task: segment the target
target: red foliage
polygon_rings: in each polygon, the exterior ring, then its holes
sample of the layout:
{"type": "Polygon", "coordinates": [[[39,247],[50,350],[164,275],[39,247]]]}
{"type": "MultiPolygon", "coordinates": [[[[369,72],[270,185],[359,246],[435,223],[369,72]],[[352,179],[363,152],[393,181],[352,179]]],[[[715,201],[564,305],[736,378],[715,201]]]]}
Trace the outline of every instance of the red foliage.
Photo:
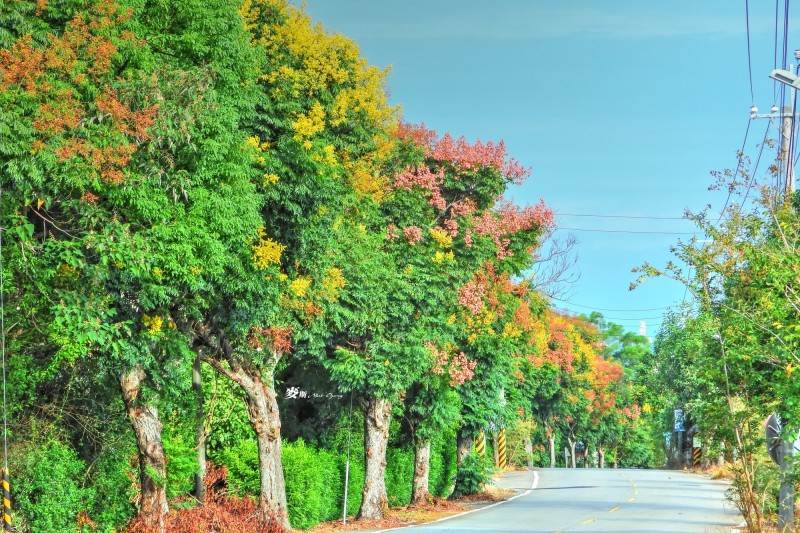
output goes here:
{"type": "Polygon", "coordinates": [[[265,347],[274,352],[282,355],[290,352],[292,348],[292,337],[293,331],[291,326],[275,326],[271,327],[252,327],[247,339],[248,344],[252,349],[259,350],[265,347]]]}
{"type": "Polygon", "coordinates": [[[437,375],[442,375],[446,370],[450,378],[450,386],[462,385],[473,377],[476,361],[468,359],[463,352],[449,354],[447,350],[437,348],[433,343],[426,343],[426,347],[430,350],[434,363],[432,372],[437,375]]]}
{"type": "Polygon", "coordinates": [[[403,233],[409,244],[413,246],[422,240],[422,232],[420,227],[414,226],[410,226],[403,229],[403,233]]]}
{"type": "MultiPolygon", "coordinates": [[[[173,509],[165,518],[165,530],[174,533],[216,533],[243,532],[266,533],[286,533],[285,529],[274,519],[264,519],[259,514],[256,501],[250,498],[240,498],[228,496],[223,491],[226,482],[227,468],[209,465],[204,481],[207,491],[207,498],[204,504],[185,509],[173,509]]],[[[150,533],[154,530],[146,524],[143,518],[139,517],[130,522],[123,533],[150,533]]]]}
{"type": "Polygon", "coordinates": [[[521,231],[528,231],[552,226],[554,221],[553,212],[542,202],[534,206],[529,206],[521,208],[509,202],[503,202],[497,210],[484,212],[481,216],[476,218],[476,226],[475,230],[478,235],[491,237],[497,248],[497,258],[500,260],[510,255],[509,246],[509,236],[521,231]]]}
{"type": "MultiPolygon", "coordinates": [[[[10,49],[0,50],[0,91],[19,91],[39,106],[30,118],[38,138],[33,141],[34,152],[51,149],[62,162],[74,158],[83,159],[105,183],[121,183],[125,177],[123,170],[135,152],[139,143],[149,138],[147,131],[153,124],[157,106],[135,111],[119,100],[114,90],[110,88],[110,77],[116,74],[111,67],[120,43],[138,42],[134,33],[118,28],[131,17],[132,9],[123,11],[115,0],[94,0],[72,18],[61,35],[48,34],[46,47],[36,47],[29,35],[17,40],[10,49]],[[92,138],[93,127],[101,123],[104,129],[98,142],[92,138]],[[99,92],[94,101],[88,95],[99,92]]],[[[37,10],[44,10],[47,2],[39,0],[37,10]]]]}
{"type": "Polygon", "coordinates": [[[491,168],[499,171],[508,179],[520,185],[530,173],[530,169],[525,168],[513,158],[509,158],[503,141],[496,143],[490,141],[486,143],[478,140],[473,144],[468,143],[463,136],[456,139],[447,134],[440,138],[436,132],[428,128],[423,124],[416,125],[405,123],[400,123],[395,134],[401,140],[413,142],[423,149],[426,156],[440,162],[447,162],[453,164],[459,171],[469,171],[481,168],[491,168]]]}

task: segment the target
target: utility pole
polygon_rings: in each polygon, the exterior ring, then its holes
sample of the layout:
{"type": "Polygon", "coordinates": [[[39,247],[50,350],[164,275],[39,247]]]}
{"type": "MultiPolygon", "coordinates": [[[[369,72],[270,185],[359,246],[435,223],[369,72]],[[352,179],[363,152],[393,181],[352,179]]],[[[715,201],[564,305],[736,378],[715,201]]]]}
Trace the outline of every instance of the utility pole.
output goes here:
{"type": "MultiPolygon", "coordinates": [[[[791,103],[790,107],[785,107],[781,115],[783,119],[781,130],[781,147],[779,158],[782,170],[786,176],[784,192],[786,199],[795,193],[795,186],[793,161],[795,114],[794,110],[795,106],[796,90],[800,88],[800,77],[793,67],[789,66],[787,70],[773,70],[770,74],[771,78],[789,87],[791,98],[791,103]]],[[[780,443],[777,454],[781,473],[780,480],[778,528],[779,533],[792,533],[794,529],[794,513],[795,491],[792,470],[795,447],[794,439],[785,426],[781,428],[780,443]]],[[[800,50],[795,50],[795,59],[800,62],[800,50]]],[[[751,117],[758,118],[757,109],[751,110],[751,117]]]]}
{"type": "Polygon", "coordinates": [[[784,188],[784,192],[787,196],[791,194],[795,191],[795,178],[794,166],[790,153],[794,148],[792,141],[792,132],[794,124],[794,120],[793,109],[794,105],[795,91],[791,90],[791,105],[786,106],[779,112],[778,106],[773,106],[770,114],[759,114],[756,106],[752,106],[750,115],[752,119],[782,119],[780,127],[781,137],[780,147],[777,159],[779,171],[779,175],[785,174],[784,188]]]}

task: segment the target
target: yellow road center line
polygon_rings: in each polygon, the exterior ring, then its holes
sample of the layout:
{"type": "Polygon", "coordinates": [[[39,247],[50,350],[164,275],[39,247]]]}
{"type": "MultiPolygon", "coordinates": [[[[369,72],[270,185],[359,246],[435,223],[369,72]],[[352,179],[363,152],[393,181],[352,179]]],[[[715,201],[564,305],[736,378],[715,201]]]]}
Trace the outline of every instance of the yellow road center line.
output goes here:
{"type": "Polygon", "coordinates": [[[591,518],[586,520],[585,520],[580,524],[583,525],[588,524],[596,521],[596,518],[591,518]]]}
{"type": "Polygon", "coordinates": [[[634,497],[630,497],[628,501],[631,502],[633,502],[637,499],[634,497]]]}
{"type": "Polygon", "coordinates": [[[638,490],[634,490],[634,494],[637,495],[638,495],[639,491],[638,490]]]}
{"type": "Polygon", "coordinates": [[[616,506],[608,511],[610,512],[608,513],[612,513],[620,509],[622,507],[620,506],[616,506]]]}

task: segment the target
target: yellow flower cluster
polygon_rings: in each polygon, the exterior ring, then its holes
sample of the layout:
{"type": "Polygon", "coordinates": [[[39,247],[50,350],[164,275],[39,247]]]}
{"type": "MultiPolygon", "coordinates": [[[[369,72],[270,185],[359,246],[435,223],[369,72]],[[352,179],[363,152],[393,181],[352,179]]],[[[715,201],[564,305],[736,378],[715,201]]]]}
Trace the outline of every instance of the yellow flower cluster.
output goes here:
{"type": "Polygon", "coordinates": [[[292,123],[292,127],[295,132],[294,139],[300,141],[306,141],[319,132],[323,131],[324,127],[325,111],[319,102],[315,102],[307,114],[300,113],[296,120],[292,123]]]}
{"type": "Polygon", "coordinates": [[[522,333],[520,329],[514,324],[510,322],[507,322],[504,327],[502,335],[505,338],[516,338],[520,337],[522,333]]]}
{"type": "Polygon", "coordinates": [[[266,158],[262,154],[269,150],[272,145],[268,142],[262,142],[257,136],[252,136],[247,138],[244,145],[252,154],[253,159],[259,164],[262,165],[266,162],[266,158]]]}
{"type": "Polygon", "coordinates": [[[252,246],[253,254],[253,260],[256,267],[263,270],[274,264],[279,264],[281,260],[281,253],[287,248],[276,241],[265,236],[264,227],[259,228],[259,242],[252,246]]]}
{"type": "Polygon", "coordinates": [[[334,147],[330,144],[323,147],[322,153],[316,153],[311,156],[311,159],[317,162],[323,163],[329,166],[336,166],[337,160],[334,147]]]}
{"type": "Polygon", "coordinates": [[[153,269],[153,275],[158,279],[162,279],[163,277],[163,270],[160,268],[157,267],[153,269]]]}
{"type": "Polygon", "coordinates": [[[429,229],[429,234],[439,247],[448,248],[452,246],[453,239],[444,230],[436,228],[429,229]]]}
{"type": "Polygon", "coordinates": [[[341,268],[329,268],[325,273],[322,283],[323,290],[322,291],[324,297],[325,297],[331,302],[335,301],[339,296],[339,292],[346,284],[341,268]]]}
{"type": "Polygon", "coordinates": [[[312,282],[311,278],[306,276],[301,276],[290,282],[289,287],[293,294],[298,298],[304,298],[307,294],[312,282]]]}
{"type": "Polygon", "coordinates": [[[142,318],[142,322],[147,330],[149,334],[154,335],[160,331],[162,327],[163,323],[163,319],[158,315],[152,316],[145,314],[142,318]]]}
{"type": "Polygon", "coordinates": [[[435,264],[441,264],[446,261],[450,262],[454,261],[454,255],[452,251],[446,253],[441,251],[437,251],[431,259],[435,264]]]}
{"type": "Polygon", "coordinates": [[[279,181],[279,176],[273,173],[265,173],[263,177],[263,184],[264,186],[273,185],[279,181]]]}

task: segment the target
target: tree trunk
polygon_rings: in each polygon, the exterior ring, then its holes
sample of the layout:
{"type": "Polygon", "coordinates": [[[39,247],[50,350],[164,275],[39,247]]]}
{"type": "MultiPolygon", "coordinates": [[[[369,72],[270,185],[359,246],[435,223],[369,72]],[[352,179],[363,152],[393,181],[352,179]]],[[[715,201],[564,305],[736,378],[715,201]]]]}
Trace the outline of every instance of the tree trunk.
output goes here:
{"type": "Polygon", "coordinates": [[[550,467],[555,469],[556,464],[555,441],[555,436],[551,431],[548,435],[548,439],[550,456],[550,467]]]}
{"type": "Polygon", "coordinates": [[[614,446],[614,455],[613,459],[612,468],[617,469],[618,467],[618,459],[619,455],[618,446],[614,446]]]}
{"type": "Polygon", "coordinates": [[[412,495],[411,504],[424,504],[429,502],[431,498],[429,491],[430,460],[431,448],[430,440],[417,442],[415,453],[415,466],[413,480],[412,495]]]}
{"type": "Polygon", "coordinates": [[[571,468],[576,468],[576,460],[575,453],[576,441],[568,438],[568,442],[570,449],[571,457],[570,461],[571,465],[571,468]]]}
{"type": "Polygon", "coordinates": [[[139,515],[143,518],[147,527],[161,533],[165,532],[164,516],[169,512],[166,493],[166,458],[161,437],[162,426],[156,406],[139,405],[137,401],[141,384],[146,377],[142,365],[138,365],[123,374],[120,379],[121,390],[128,417],[134,429],[138,448],[141,494],[139,515]]]}
{"type": "Polygon", "coordinates": [[[604,448],[600,445],[599,444],[597,448],[599,457],[599,463],[598,467],[602,469],[603,468],[605,467],[605,452],[604,448]]]}
{"type": "Polygon", "coordinates": [[[248,412],[248,416],[256,435],[258,451],[260,482],[260,489],[258,505],[261,520],[268,525],[275,525],[286,530],[291,529],[288,517],[284,476],[282,464],[282,450],[280,434],[281,425],[278,406],[271,372],[265,372],[264,376],[258,369],[243,366],[234,359],[228,359],[228,367],[215,358],[203,357],[203,361],[209,364],[219,372],[238,384],[246,395],[244,399],[248,412]]]}
{"type": "Polygon", "coordinates": [[[357,515],[357,519],[381,519],[385,517],[388,510],[388,500],[385,483],[386,455],[391,417],[391,404],[385,399],[368,396],[367,401],[365,419],[365,476],[361,507],[357,515]]]}
{"type": "Polygon", "coordinates": [[[533,467],[533,447],[532,440],[530,434],[526,433],[523,439],[524,448],[526,456],[527,468],[532,469],[533,467]]]}
{"type": "Polygon", "coordinates": [[[198,353],[193,364],[192,375],[192,386],[197,396],[196,431],[196,439],[198,472],[195,474],[194,497],[201,503],[205,502],[206,490],[204,481],[206,472],[206,440],[204,416],[204,402],[201,373],[201,357],[198,353]]]}
{"type": "Polygon", "coordinates": [[[288,518],[284,474],[282,464],[281,426],[277,401],[273,386],[273,377],[270,375],[264,380],[258,372],[247,372],[249,380],[243,380],[240,384],[245,393],[245,400],[248,410],[248,415],[256,434],[258,449],[260,480],[259,509],[264,520],[268,522],[276,522],[286,529],[291,529],[288,518]]]}
{"type": "Polygon", "coordinates": [[[590,446],[587,442],[584,451],[584,468],[590,468],[591,464],[590,457],[591,457],[590,452],[590,446]]]}
{"type": "Polygon", "coordinates": [[[466,457],[471,453],[473,444],[473,438],[471,434],[463,429],[460,429],[457,436],[457,464],[461,465],[466,457]]]}

